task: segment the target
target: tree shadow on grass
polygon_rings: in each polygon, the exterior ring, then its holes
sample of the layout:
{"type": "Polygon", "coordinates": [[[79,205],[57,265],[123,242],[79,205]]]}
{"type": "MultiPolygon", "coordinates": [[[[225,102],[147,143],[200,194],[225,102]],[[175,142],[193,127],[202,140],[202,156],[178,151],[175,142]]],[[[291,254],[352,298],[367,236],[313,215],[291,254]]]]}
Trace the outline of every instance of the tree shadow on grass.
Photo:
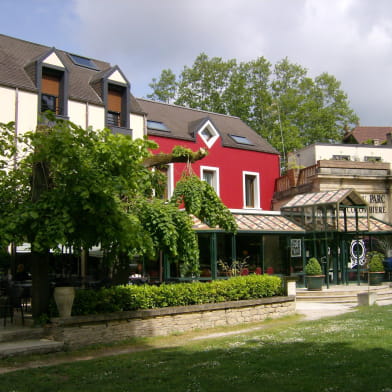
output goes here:
{"type": "Polygon", "coordinates": [[[366,349],[354,349],[347,343],[265,343],[255,338],[224,348],[209,348],[207,344],[204,350],[197,350],[186,348],[174,348],[135,353],[108,358],[102,358],[86,362],[25,371],[22,375],[18,372],[2,376],[2,391],[76,391],[75,386],[82,391],[161,391],[165,390],[188,391],[305,391],[392,391],[392,351],[378,348],[366,349]]]}

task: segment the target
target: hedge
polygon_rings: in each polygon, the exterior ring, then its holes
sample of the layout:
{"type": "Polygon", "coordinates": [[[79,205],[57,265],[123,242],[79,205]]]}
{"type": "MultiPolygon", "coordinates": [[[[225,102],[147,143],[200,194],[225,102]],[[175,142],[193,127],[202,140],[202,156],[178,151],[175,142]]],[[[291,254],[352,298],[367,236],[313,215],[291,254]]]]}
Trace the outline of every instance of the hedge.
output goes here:
{"type": "Polygon", "coordinates": [[[190,305],[261,298],[282,295],[283,291],[281,278],[267,275],[251,275],[249,276],[234,277],[227,280],[217,280],[206,283],[198,282],[186,283],[164,284],[159,286],[143,285],[116,286],[109,288],[103,288],[99,290],[77,290],[72,312],[72,315],[80,315],[95,314],[119,311],[159,308],[173,306],[185,306],[190,305]]]}

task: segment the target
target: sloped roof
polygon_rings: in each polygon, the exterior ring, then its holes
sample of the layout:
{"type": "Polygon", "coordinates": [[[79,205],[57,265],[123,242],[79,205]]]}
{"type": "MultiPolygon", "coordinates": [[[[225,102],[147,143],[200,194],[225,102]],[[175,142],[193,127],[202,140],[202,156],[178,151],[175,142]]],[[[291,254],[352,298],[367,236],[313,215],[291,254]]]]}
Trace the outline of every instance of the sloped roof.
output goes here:
{"type": "Polygon", "coordinates": [[[349,206],[367,206],[367,202],[353,189],[340,189],[340,190],[317,192],[315,193],[311,193],[299,194],[294,197],[287,203],[281,209],[300,207],[305,207],[321,205],[336,204],[343,204],[349,206]]]}
{"type": "MultiPolygon", "coordinates": [[[[238,232],[246,232],[269,233],[281,234],[288,233],[297,233],[295,234],[305,233],[305,230],[285,217],[280,215],[254,214],[245,214],[233,213],[233,216],[237,224],[238,232]]],[[[196,231],[210,231],[219,230],[219,228],[212,228],[198,219],[193,217],[194,224],[193,227],[196,231]]]]}
{"type": "Polygon", "coordinates": [[[209,119],[220,134],[222,145],[226,147],[270,153],[275,154],[280,154],[271,145],[254,131],[239,118],[190,108],[142,99],[136,99],[142,109],[147,115],[148,120],[164,123],[169,130],[169,132],[148,129],[148,134],[158,136],[178,139],[183,140],[195,141],[197,129],[209,119]],[[244,136],[252,144],[238,144],[230,135],[244,136]]]}
{"type": "MultiPolygon", "coordinates": [[[[368,223],[366,218],[360,217],[358,220],[358,231],[363,232],[368,232],[373,234],[390,232],[392,234],[392,225],[386,222],[384,222],[373,217],[369,217],[369,228],[368,223]]],[[[347,218],[347,232],[356,232],[356,223],[355,218],[347,218]]],[[[339,227],[340,231],[344,231],[344,221],[340,219],[339,223],[339,227]]]]}
{"type": "Polygon", "coordinates": [[[369,140],[373,140],[378,139],[381,143],[387,140],[387,134],[392,132],[392,127],[367,126],[357,126],[351,131],[347,133],[343,136],[343,141],[349,141],[351,136],[360,144],[364,144],[369,140]]]}
{"type": "MultiPolygon", "coordinates": [[[[0,85],[9,87],[22,89],[26,91],[37,92],[37,88],[33,79],[28,72],[29,65],[54,49],[46,46],[26,41],[0,34],[0,85]]],[[[78,101],[87,102],[98,105],[104,105],[102,100],[90,83],[99,73],[109,71],[112,67],[109,63],[95,59],[91,59],[97,66],[97,70],[77,65],[71,60],[68,53],[61,50],[55,49],[56,54],[62,62],[69,72],[69,98],[78,101]]],[[[137,113],[143,112],[135,99],[131,94],[131,111],[137,113]]]]}

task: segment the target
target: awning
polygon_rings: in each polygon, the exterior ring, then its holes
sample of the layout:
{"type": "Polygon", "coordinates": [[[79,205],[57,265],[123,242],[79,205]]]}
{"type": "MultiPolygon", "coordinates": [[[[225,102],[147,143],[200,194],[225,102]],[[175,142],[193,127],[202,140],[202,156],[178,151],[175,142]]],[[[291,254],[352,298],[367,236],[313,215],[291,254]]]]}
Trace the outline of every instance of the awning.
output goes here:
{"type": "MultiPolygon", "coordinates": [[[[270,234],[288,234],[292,233],[299,234],[304,234],[305,230],[301,227],[283,216],[274,214],[273,215],[263,214],[259,214],[233,213],[233,216],[237,224],[238,232],[248,232],[270,234]]],[[[194,224],[193,227],[196,231],[222,231],[217,227],[213,228],[202,222],[198,218],[193,217],[194,224]]]]}

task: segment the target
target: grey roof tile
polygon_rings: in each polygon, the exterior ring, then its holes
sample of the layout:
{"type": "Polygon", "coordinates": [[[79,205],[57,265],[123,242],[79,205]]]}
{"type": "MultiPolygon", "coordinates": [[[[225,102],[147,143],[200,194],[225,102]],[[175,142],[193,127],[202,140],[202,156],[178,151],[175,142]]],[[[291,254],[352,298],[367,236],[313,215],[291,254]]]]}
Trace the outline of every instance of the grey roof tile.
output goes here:
{"type": "Polygon", "coordinates": [[[148,120],[163,122],[169,129],[171,133],[152,130],[148,130],[148,135],[153,135],[174,138],[184,140],[195,141],[195,133],[200,126],[208,119],[210,120],[220,134],[221,138],[221,142],[223,146],[232,148],[278,154],[277,150],[272,147],[269,143],[254,131],[239,118],[200,110],[194,109],[142,99],[137,99],[142,109],[147,115],[148,120]],[[253,145],[247,145],[236,143],[230,136],[231,134],[246,137],[253,145]]]}

